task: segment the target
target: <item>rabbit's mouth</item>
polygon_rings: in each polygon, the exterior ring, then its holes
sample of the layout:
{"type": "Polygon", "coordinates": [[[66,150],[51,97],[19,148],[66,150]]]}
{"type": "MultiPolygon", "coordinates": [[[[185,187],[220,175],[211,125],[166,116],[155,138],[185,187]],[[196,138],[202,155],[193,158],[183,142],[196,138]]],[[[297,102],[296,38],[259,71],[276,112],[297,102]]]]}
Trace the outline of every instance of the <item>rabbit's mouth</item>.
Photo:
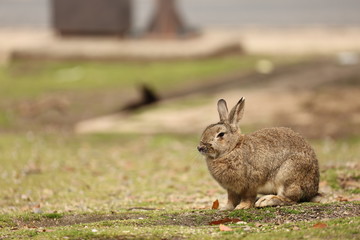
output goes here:
{"type": "Polygon", "coordinates": [[[198,146],[197,149],[202,155],[208,156],[212,157],[211,156],[215,155],[215,151],[214,150],[211,146],[207,145],[202,145],[202,144],[198,146]]]}
{"type": "Polygon", "coordinates": [[[198,146],[197,149],[201,154],[206,154],[208,150],[209,149],[205,146],[198,146]]]}

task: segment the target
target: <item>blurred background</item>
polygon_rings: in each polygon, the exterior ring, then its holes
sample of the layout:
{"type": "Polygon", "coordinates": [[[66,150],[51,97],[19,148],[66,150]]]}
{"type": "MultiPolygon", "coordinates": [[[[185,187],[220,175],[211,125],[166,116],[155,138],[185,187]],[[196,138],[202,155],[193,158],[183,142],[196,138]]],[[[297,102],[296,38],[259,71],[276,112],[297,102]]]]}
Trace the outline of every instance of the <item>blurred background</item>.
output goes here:
{"type": "MultiPolygon", "coordinates": [[[[334,0],[297,1],[277,0],[266,1],[256,0],[255,1],[245,0],[238,1],[234,0],[224,0],[221,3],[215,0],[201,0],[197,1],[185,0],[181,0],[178,5],[180,9],[188,22],[200,27],[236,27],[252,25],[271,26],[290,26],[313,25],[354,26],[360,24],[358,13],[360,7],[360,3],[355,0],[345,0],[341,2],[334,0]]],[[[31,27],[52,28],[51,0],[1,0],[0,18],[2,27],[31,27]]],[[[133,18],[134,29],[142,29],[146,25],[155,1],[149,0],[132,0],[134,17],[133,18]]]]}
{"type": "Polygon", "coordinates": [[[0,212],[30,211],[40,203],[43,211],[78,211],[119,209],[125,206],[138,206],[186,208],[203,208],[224,193],[212,179],[196,149],[202,130],[208,125],[218,121],[216,105],[219,98],[225,98],[231,107],[242,97],[246,98],[245,114],[241,124],[242,132],[249,133],[263,127],[288,126],[299,132],[311,141],[319,158],[321,169],[321,186],[333,199],[351,199],[351,194],[359,194],[360,92],[360,2],[356,0],[221,0],[0,0],[0,185],[9,187],[0,189],[0,212]]]}
{"type": "Polygon", "coordinates": [[[231,104],[244,95],[247,99],[247,110],[244,125],[253,127],[258,126],[284,125],[294,127],[309,137],[334,137],[355,135],[359,133],[360,116],[359,109],[359,81],[360,19],[359,15],[360,3],[354,0],[338,1],[319,0],[313,1],[290,1],[282,0],[260,1],[219,1],[121,0],[62,1],[58,0],[0,0],[0,26],[1,96],[0,131],[29,130],[92,132],[133,132],[142,133],[175,132],[199,133],[206,124],[216,120],[215,103],[217,98],[227,98],[231,104]],[[159,118],[159,113],[166,116],[159,118]],[[165,109],[160,106],[169,105],[165,109]]]}

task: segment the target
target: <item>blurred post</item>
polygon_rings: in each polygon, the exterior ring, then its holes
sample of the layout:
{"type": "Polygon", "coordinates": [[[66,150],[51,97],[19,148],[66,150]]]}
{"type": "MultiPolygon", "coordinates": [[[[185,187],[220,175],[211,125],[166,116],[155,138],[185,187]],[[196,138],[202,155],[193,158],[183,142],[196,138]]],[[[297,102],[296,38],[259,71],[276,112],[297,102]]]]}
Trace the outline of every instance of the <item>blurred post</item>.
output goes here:
{"type": "Polygon", "coordinates": [[[73,35],[114,35],[123,37],[129,34],[131,30],[131,0],[52,0],[53,25],[56,31],[62,36],[73,35]]]}
{"type": "Polygon", "coordinates": [[[147,29],[147,33],[150,37],[157,38],[176,38],[182,35],[186,34],[186,28],[181,17],[177,9],[176,0],[156,0],[156,5],[154,13],[150,21],[147,29]]]}

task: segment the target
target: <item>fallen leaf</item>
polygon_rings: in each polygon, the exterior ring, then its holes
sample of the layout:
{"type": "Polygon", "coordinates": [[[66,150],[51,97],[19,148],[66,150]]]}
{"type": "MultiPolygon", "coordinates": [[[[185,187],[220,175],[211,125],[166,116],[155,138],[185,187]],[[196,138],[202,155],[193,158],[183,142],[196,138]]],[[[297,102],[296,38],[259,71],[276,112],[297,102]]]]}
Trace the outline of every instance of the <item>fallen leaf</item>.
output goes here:
{"type": "Polygon", "coordinates": [[[222,224],[220,224],[219,227],[220,231],[233,231],[233,229],[230,229],[232,228],[226,226],[222,224]]]}
{"type": "Polygon", "coordinates": [[[349,199],[345,197],[341,196],[338,196],[336,199],[336,200],[341,202],[345,202],[349,201],[349,199]]]}
{"type": "Polygon", "coordinates": [[[236,218],[225,218],[223,219],[222,219],[210,222],[209,225],[217,225],[231,222],[232,223],[236,223],[241,221],[240,219],[236,218]]]}
{"type": "Polygon", "coordinates": [[[218,209],[219,207],[219,203],[218,199],[214,201],[212,205],[212,209],[218,209]]]}
{"type": "Polygon", "coordinates": [[[314,228],[323,229],[321,228],[326,228],[327,226],[327,224],[320,222],[315,224],[314,223],[313,228],[314,228]]]}

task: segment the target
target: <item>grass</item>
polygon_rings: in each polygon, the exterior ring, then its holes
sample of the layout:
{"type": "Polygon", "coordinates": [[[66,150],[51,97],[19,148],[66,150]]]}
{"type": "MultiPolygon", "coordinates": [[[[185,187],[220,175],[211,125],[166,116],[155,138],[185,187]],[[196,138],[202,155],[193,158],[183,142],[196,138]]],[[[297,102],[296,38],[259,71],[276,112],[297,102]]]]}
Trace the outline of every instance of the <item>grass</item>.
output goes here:
{"type": "Polygon", "coordinates": [[[262,58],[261,56],[234,56],[229,57],[199,60],[185,61],[155,62],[143,63],[109,62],[105,63],[97,62],[92,62],[88,63],[82,62],[16,62],[6,67],[4,66],[0,68],[0,94],[4,97],[22,98],[26,96],[31,97],[38,96],[45,93],[64,91],[82,91],[106,89],[119,88],[128,88],[141,83],[145,83],[159,90],[166,90],[180,85],[184,85],[196,79],[205,79],[211,76],[224,74],[230,71],[246,71],[253,70],[258,60],[262,58]]]}
{"type": "MultiPolygon", "coordinates": [[[[226,214],[213,210],[200,210],[210,208],[213,201],[218,198],[221,204],[225,203],[225,193],[209,175],[203,160],[196,152],[195,147],[199,136],[166,134],[144,136],[132,134],[125,135],[105,134],[75,136],[71,134],[29,134],[2,134],[0,138],[0,160],[2,167],[0,174],[0,201],[0,226],[1,235],[11,238],[60,239],[67,237],[71,239],[89,239],[174,238],[178,237],[191,239],[197,237],[212,239],[239,237],[269,239],[295,238],[308,236],[320,239],[331,233],[338,238],[350,238],[358,235],[355,225],[359,223],[359,218],[343,218],[346,224],[337,219],[326,219],[327,229],[314,229],[307,227],[314,223],[298,221],[289,224],[273,225],[267,222],[279,215],[290,216],[304,216],[319,208],[326,208],[321,211],[329,215],[336,210],[329,209],[333,204],[318,205],[314,204],[303,204],[296,207],[270,208],[246,210],[237,210],[226,214]],[[248,228],[237,225],[230,225],[235,231],[227,233],[220,232],[217,227],[206,226],[209,221],[224,217],[239,218],[247,223],[248,228]],[[40,203],[41,213],[32,213],[40,203]],[[290,229],[296,225],[300,230],[294,232],[290,229]],[[253,224],[259,222],[265,226],[260,228],[253,224]],[[63,221],[71,225],[55,225],[63,221]]],[[[337,142],[349,145],[347,153],[343,153],[342,160],[350,163],[359,150],[354,139],[337,142]]],[[[314,144],[319,155],[321,163],[326,163],[321,150],[324,143],[318,142],[314,144]]],[[[322,173],[323,180],[333,177],[331,168],[322,173]]],[[[339,148],[335,147],[325,153],[335,156],[339,148]]],[[[353,211],[341,205],[348,213],[353,211]]]]}
{"type": "MultiPolygon", "coordinates": [[[[143,206],[172,207],[181,202],[183,207],[187,208],[203,198],[210,205],[222,192],[210,176],[202,159],[196,151],[195,147],[199,136],[191,135],[169,135],[165,134],[152,136],[104,134],[79,136],[67,135],[35,135],[30,133],[25,135],[11,134],[5,134],[0,137],[0,144],[2,168],[0,178],[0,185],[5,187],[0,189],[1,206],[24,207],[30,202],[40,202],[48,212],[69,209],[112,210],[124,207],[143,206]],[[63,199],[59,203],[58,198],[63,199]],[[187,194],[177,194],[183,192],[187,194]]],[[[331,168],[322,173],[322,180],[327,181],[332,188],[334,183],[342,168],[335,170],[331,168]]],[[[360,154],[356,144],[348,148],[348,154],[343,154],[343,162],[355,162],[354,153],[360,154]]],[[[320,157],[320,163],[325,165],[328,159],[320,157]]],[[[321,145],[317,145],[317,151],[321,157],[321,145]]],[[[335,155],[335,147],[330,154],[335,155]]],[[[343,168],[342,172],[351,170],[343,168]]],[[[337,183],[335,189],[340,188],[337,183]]]]}
{"type": "MultiPolygon", "coordinates": [[[[43,208],[52,211],[69,209],[87,209],[91,210],[114,209],[125,206],[136,205],[147,206],[156,203],[164,206],[172,203],[165,200],[170,197],[177,203],[176,197],[170,195],[175,191],[185,190],[191,174],[192,165],[203,167],[202,171],[196,173],[197,177],[208,176],[205,167],[190,143],[195,142],[195,138],[190,136],[181,136],[181,137],[162,135],[156,137],[146,136],[121,135],[108,137],[101,135],[79,137],[75,136],[27,136],[7,135],[1,139],[2,156],[0,160],[3,164],[2,174],[0,184],[7,187],[0,190],[5,199],[1,201],[14,206],[27,206],[28,202],[44,202],[43,208]],[[167,168],[179,173],[176,175],[168,176],[167,168]],[[152,176],[149,183],[147,176],[152,176]],[[14,203],[12,196],[17,197],[14,203]],[[180,161],[183,157],[188,161],[180,161]],[[61,203],[56,199],[62,198],[61,203]],[[157,151],[150,151],[150,149],[157,149],[157,151]],[[18,152],[18,148],[23,150],[18,152]],[[156,197],[153,192],[157,192],[156,197]]],[[[196,196],[197,187],[191,191],[196,196]]],[[[199,187],[200,182],[193,184],[199,187]]],[[[211,182],[210,177],[205,182],[211,182]]]]}
{"type": "Polygon", "coordinates": [[[48,213],[44,214],[44,216],[45,218],[54,219],[62,218],[63,216],[63,214],[58,213],[54,212],[52,213],[48,213]]]}

